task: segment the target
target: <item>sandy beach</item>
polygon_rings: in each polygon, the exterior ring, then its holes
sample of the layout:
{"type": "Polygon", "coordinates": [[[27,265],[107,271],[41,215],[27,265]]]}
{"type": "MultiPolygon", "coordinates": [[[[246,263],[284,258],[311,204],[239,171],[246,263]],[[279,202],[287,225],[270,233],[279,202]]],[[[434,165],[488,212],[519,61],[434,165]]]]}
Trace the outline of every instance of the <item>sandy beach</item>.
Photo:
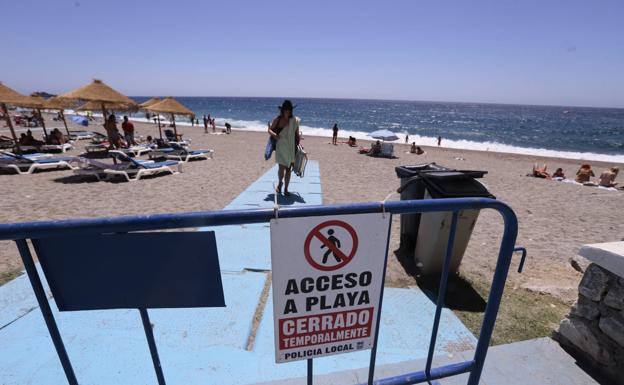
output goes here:
{"type": "MultiPolygon", "coordinates": [[[[483,181],[494,195],[511,206],[518,216],[520,227],[517,244],[528,248],[528,258],[524,274],[510,273],[509,285],[552,295],[566,302],[573,301],[581,274],[572,267],[569,261],[583,244],[619,240],[624,236],[624,225],[619,217],[624,206],[624,193],[526,177],[534,162],[547,163],[550,170],[561,166],[567,174],[573,175],[581,161],[507,154],[425,147],[426,155],[407,154],[408,146],[401,144],[395,145],[396,159],[370,158],[345,145],[330,145],[330,138],[305,136],[303,143],[310,158],[319,161],[325,203],[380,201],[400,185],[394,170],[396,166],[434,162],[448,167],[489,171],[483,181]]],[[[3,197],[0,208],[0,219],[3,223],[27,221],[221,209],[273,165],[273,161],[264,161],[262,155],[266,137],[265,133],[234,131],[231,135],[205,134],[202,127],[178,126],[179,132],[192,139],[192,148],[209,148],[215,150],[214,160],[187,163],[182,174],[152,178],[133,183],[100,182],[75,176],[71,171],[46,171],[27,176],[0,174],[0,193],[3,197]]],[[[473,279],[489,281],[495,262],[503,222],[496,212],[484,211],[480,216],[461,268],[462,275],[473,279]]],[[[23,268],[16,249],[11,242],[0,242],[0,272],[5,277],[23,268]]],[[[395,286],[413,285],[414,281],[393,256],[388,271],[388,284],[395,286]]],[[[135,123],[138,136],[157,135],[157,129],[153,124],[135,123]]],[[[391,254],[399,245],[399,216],[393,219],[391,254]]],[[[79,155],[88,141],[80,141],[67,155],[79,155]]],[[[592,163],[597,173],[611,164],[592,163]]],[[[97,122],[88,128],[103,131],[97,122]]],[[[49,119],[48,126],[60,126],[49,119]]],[[[513,262],[512,269],[518,264],[518,258],[513,262]]]]}

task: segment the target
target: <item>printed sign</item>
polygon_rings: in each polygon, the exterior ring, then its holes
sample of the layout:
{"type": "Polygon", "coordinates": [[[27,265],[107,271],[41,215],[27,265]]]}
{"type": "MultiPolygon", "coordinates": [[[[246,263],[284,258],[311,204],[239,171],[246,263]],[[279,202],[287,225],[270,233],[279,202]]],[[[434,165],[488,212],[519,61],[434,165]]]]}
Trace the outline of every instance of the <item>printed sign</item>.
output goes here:
{"type": "Polygon", "coordinates": [[[390,215],[374,214],[343,215],[342,216],[281,219],[271,221],[272,272],[276,362],[281,363],[361,350],[369,349],[373,346],[385,262],[387,253],[390,219],[390,215]]]}

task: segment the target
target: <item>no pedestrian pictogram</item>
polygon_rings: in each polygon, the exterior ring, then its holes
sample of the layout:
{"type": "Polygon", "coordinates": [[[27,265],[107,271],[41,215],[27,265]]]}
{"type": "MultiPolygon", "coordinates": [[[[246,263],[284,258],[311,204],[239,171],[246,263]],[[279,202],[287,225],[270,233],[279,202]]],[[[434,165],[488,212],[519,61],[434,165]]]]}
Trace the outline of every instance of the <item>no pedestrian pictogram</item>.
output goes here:
{"type": "Polygon", "coordinates": [[[331,271],[339,269],[348,264],[354,258],[358,245],[358,237],[353,227],[344,221],[336,220],[329,220],[318,225],[312,229],[306,238],[304,245],[304,254],[306,259],[311,266],[319,270],[326,271],[331,271]]]}

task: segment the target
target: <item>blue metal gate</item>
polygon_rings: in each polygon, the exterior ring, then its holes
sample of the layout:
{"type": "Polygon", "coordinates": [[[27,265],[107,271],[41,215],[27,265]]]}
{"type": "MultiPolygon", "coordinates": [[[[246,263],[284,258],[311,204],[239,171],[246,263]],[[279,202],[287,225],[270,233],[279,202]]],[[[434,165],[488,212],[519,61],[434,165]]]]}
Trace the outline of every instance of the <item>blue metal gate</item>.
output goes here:
{"type": "MultiPolygon", "coordinates": [[[[373,381],[377,349],[377,334],[371,353],[368,384],[396,385],[421,383],[469,372],[468,385],[478,384],[483,368],[512,257],[514,251],[523,251],[519,268],[521,272],[527,250],[515,247],[518,226],[516,216],[510,207],[500,201],[483,198],[460,198],[456,199],[443,199],[362,203],[249,210],[235,210],[170,214],[161,214],[107,218],[33,222],[0,225],[0,240],[15,240],[51,337],[64,370],[69,384],[79,384],[66,351],[36,268],[27,240],[83,235],[94,235],[137,232],[210,226],[236,225],[268,222],[277,215],[281,218],[288,218],[372,213],[407,214],[434,212],[452,212],[452,222],[439,287],[435,313],[425,370],[373,381]],[[468,209],[492,209],[498,211],[503,218],[504,228],[498,257],[475,353],[471,360],[438,367],[432,367],[433,359],[443,303],[445,297],[459,211],[468,209]]],[[[146,309],[140,309],[159,384],[164,384],[164,378],[146,309]]],[[[308,383],[312,384],[312,360],[308,360],[308,383]]]]}

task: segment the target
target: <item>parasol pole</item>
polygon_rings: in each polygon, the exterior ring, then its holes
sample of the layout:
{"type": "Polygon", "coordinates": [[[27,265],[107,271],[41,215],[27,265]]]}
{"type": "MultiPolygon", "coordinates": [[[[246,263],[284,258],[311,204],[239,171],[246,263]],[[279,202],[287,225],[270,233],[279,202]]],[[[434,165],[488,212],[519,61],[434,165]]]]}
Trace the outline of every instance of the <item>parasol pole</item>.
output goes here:
{"type": "Polygon", "coordinates": [[[105,105],[102,101],[101,106],[101,107],[103,115],[104,122],[104,126],[106,129],[106,120],[107,122],[106,110],[105,105]]]}
{"type": "Polygon", "coordinates": [[[46,128],[44,119],[40,109],[38,107],[36,110],[41,121],[41,123],[43,130],[46,143],[48,140],[48,136],[46,128]]]}
{"type": "Polygon", "coordinates": [[[18,153],[21,153],[21,149],[12,123],[8,108],[7,107],[5,103],[0,103],[0,107],[1,107],[3,111],[6,111],[5,119],[8,125],[15,143],[15,147],[18,153]]]}
{"type": "Polygon", "coordinates": [[[162,134],[160,118],[159,113],[157,113],[157,120],[159,131],[161,141],[162,139],[162,134]]]}
{"type": "Polygon", "coordinates": [[[64,114],[64,110],[59,110],[61,118],[64,124],[64,126],[66,130],[68,136],[68,140],[70,136],[71,136],[67,125],[66,119],[64,114]]]}
{"type": "Polygon", "coordinates": [[[175,114],[172,113],[171,115],[172,119],[172,122],[174,130],[176,141],[178,141],[178,135],[175,120],[175,114]]]}

